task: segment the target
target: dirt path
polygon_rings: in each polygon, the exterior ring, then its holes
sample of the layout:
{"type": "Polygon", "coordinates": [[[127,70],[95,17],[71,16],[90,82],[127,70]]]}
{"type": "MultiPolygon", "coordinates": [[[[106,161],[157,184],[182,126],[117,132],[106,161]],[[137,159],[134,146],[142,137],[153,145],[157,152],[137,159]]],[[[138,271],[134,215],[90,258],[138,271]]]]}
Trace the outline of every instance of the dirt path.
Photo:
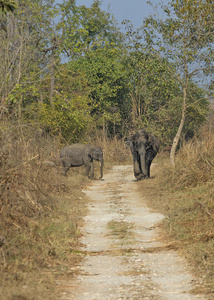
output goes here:
{"type": "Polygon", "coordinates": [[[168,299],[172,300],[199,299],[207,299],[202,295],[197,295],[191,294],[191,290],[195,289],[196,283],[189,271],[187,263],[173,250],[168,250],[165,244],[160,239],[160,235],[158,224],[165,216],[154,212],[145,205],[142,198],[137,190],[133,174],[132,166],[115,166],[110,173],[106,175],[102,181],[95,181],[93,185],[85,192],[89,199],[88,206],[89,211],[87,217],[85,217],[85,225],[82,229],[83,236],[82,241],[82,250],[87,254],[80,268],[80,274],[76,279],[71,282],[58,282],[64,287],[61,299],[93,300],[100,300],[129,299],[133,300],[146,299],[168,299]]]}

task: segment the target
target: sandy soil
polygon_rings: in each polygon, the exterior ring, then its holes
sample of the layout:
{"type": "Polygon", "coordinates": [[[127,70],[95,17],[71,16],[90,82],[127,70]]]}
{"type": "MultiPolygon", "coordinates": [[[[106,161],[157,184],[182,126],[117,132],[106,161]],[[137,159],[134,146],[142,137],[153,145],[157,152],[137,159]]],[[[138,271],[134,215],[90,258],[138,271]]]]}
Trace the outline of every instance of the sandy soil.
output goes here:
{"type": "Polygon", "coordinates": [[[206,299],[205,296],[191,293],[197,286],[197,282],[191,274],[190,269],[184,258],[180,257],[176,251],[168,249],[162,240],[158,224],[165,216],[153,211],[145,205],[143,198],[138,192],[136,183],[133,173],[132,166],[116,166],[107,174],[102,181],[95,181],[85,192],[88,197],[88,214],[85,218],[85,224],[82,230],[83,236],[81,241],[83,245],[81,249],[86,255],[81,266],[79,266],[79,276],[70,282],[66,281],[61,281],[57,283],[61,286],[62,294],[62,299],[92,300],[137,299],[158,299],[183,300],[206,299]]]}

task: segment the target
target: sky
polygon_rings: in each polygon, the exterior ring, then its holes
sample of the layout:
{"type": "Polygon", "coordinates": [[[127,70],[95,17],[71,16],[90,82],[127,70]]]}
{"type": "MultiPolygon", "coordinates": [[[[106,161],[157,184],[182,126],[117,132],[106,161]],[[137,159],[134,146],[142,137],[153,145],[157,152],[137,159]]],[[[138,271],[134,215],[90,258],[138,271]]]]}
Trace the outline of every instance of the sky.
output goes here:
{"type": "MultiPolygon", "coordinates": [[[[125,30],[123,25],[121,25],[121,22],[126,19],[130,21],[133,25],[135,30],[136,29],[138,28],[142,25],[143,19],[153,12],[153,11],[152,7],[147,4],[147,0],[100,0],[101,4],[101,9],[110,13],[113,14],[120,28],[125,30]],[[110,4],[110,9],[109,7],[110,4]]],[[[76,5],[84,5],[88,7],[95,1],[91,0],[76,0],[76,5]]],[[[158,4],[161,0],[151,0],[152,3],[158,4]]],[[[166,4],[170,0],[162,0],[163,1],[162,2],[166,4]]],[[[57,0],[55,1],[62,4],[62,0],[57,0]]]]}
{"type": "MultiPolygon", "coordinates": [[[[119,27],[122,27],[121,22],[126,19],[130,21],[134,26],[134,28],[139,28],[142,24],[143,18],[149,15],[152,11],[151,7],[147,4],[147,0],[103,0],[102,3],[101,8],[102,10],[111,12],[114,16],[116,20],[118,23],[119,27]],[[110,6],[110,11],[109,8],[109,4],[110,6]]],[[[93,0],[76,0],[76,4],[78,5],[82,5],[89,6],[93,3],[93,0]]]]}

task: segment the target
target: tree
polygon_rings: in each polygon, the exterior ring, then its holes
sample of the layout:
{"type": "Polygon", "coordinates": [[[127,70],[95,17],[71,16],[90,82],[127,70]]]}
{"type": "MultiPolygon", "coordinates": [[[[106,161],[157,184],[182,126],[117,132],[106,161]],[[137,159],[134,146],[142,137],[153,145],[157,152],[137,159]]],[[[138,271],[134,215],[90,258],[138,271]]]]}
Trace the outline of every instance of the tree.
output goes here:
{"type": "Polygon", "coordinates": [[[61,31],[62,35],[61,42],[61,50],[70,58],[74,59],[83,56],[89,52],[89,51],[108,46],[111,48],[117,46],[118,42],[120,43],[123,38],[123,34],[119,30],[113,17],[111,14],[101,10],[100,6],[102,2],[96,0],[92,3],[91,7],[86,7],[85,5],[77,6],[75,0],[67,0],[63,2],[65,3],[59,5],[61,10],[61,18],[58,24],[57,28],[61,31]]]}
{"type": "Polygon", "coordinates": [[[163,5],[163,9],[166,14],[165,19],[158,19],[152,16],[148,18],[144,21],[144,38],[150,50],[150,52],[156,54],[160,61],[165,62],[171,62],[172,64],[166,64],[168,69],[175,81],[179,83],[181,88],[182,96],[177,99],[182,102],[182,109],[180,123],[176,134],[174,138],[171,150],[170,157],[171,164],[175,167],[175,153],[185,122],[187,110],[187,96],[190,91],[190,84],[192,81],[196,82],[196,79],[200,80],[203,74],[209,74],[213,65],[213,42],[214,38],[213,31],[213,16],[214,2],[207,0],[172,0],[167,7],[163,5]]]}
{"type": "Polygon", "coordinates": [[[12,12],[16,9],[17,5],[17,1],[13,0],[0,0],[0,7],[3,13],[11,11],[12,12]]]}
{"type": "Polygon", "coordinates": [[[117,131],[122,119],[124,119],[128,112],[126,111],[124,106],[125,96],[128,92],[128,81],[122,62],[122,51],[119,49],[109,49],[109,47],[95,50],[89,52],[82,58],[72,62],[69,64],[72,66],[76,65],[76,67],[85,72],[91,92],[89,96],[91,100],[92,114],[96,122],[97,126],[102,128],[105,136],[106,136],[108,131],[112,135],[117,131]]]}
{"type": "Polygon", "coordinates": [[[62,41],[61,48],[63,52],[67,54],[68,65],[70,69],[81,70],[85,72],[91,92],[89,96],[91,101],[91,113],[98,128],[102,128],[105,136],[109,133],[114,135],[121,122],[122,100],[124,96],[126,88],[125,73],[121,62],[123,54],[125,48],[124,43],[124,35],[120,32],[112,15],[101,10],[100,5],[101,1],[94,1],[91,7],[81,6],[76,6],[76,1],[66,1],[60,6],[62,11],[62,18],[58,25],[62,33],[62,41]]]}
{"type": "MultiPolygon", "coordinates": [[[[143,42],[141,36],[140,31],[134,31],[131,25],[128,22],[127,27],[128,30],[127,35],[130,40],[129,50],[125,56],[124,62],[124,69],[126,70],[128,81],[129,97],[128,97],[130,113],[130,117],[128,130],[132,131],[143,128],[157,136],[161,142],[162,146],[169,146],[176,133],[176,129],[179,125],[179,117],[182,107],[179,98],[183,95],[179,85],[167,68],[177,70],[172,63],[166,60],[162,61],[157,53],[151,53],[143,42]]],[[[187,101],[189,108],[187,109],[188,121],[184,128],[183,132],[184,138],[190,138],[196,130],[196,126],[200,125],[204,119],[207,105],[206,101],[201,102],[200,99],[204,99],[204,93],[195,83],[191,83],[189,92],[187,96],[187,101]],[[198,100],[198,108],[200,103],[200,109],[193,109],[193,103],[198,100]]]]}
{"type": "MultiPolygon", "coordinates": [[[[129,82],[129,94],[132,106],[132,129],[144,128],[148,130],[151,129],[151,122],[157,127],[160,121],[157,114],[158,111],[168,104],[169,99],[173,99],[178,96],[179,90],[178,85],[176,85],[171,78],[171,74],[169,73],[165,63],[160,61],[156,55],[149,54],[146,49],[138,45],[137,49],[134,48],[127,56],[124,63],[128,72],[129,82]]],[[[159,128],[159,134],[161,131],[159,128]]]]}
{"type": "Polygon", "coordinates": [[[6,111],[8,107],[8,99],[10,111],[16,113],[18,106],[20,112],[20,107],[25,103],[35,101],[35,95],[37,98],[39,83],[47,69],[47,59],[45,49],[49,43],[52,33],[51,22],[52,22],[55,10],[52,5],[55,0],[38,0],[33,3],[29,0],[20,0],[16,10],[2,17],[5,26],[4,30],[0,30],[0,42],[1,46],[0,65],[0,92],[1,106],[4,111],[6,111]],[[16,90],[17,92],[17,96],[15,95],[16,90]]]}
{"type": "Polygon", "coordinates": [[[92,122],[90,114],[90,104],[88,95],[90,91],[88,86],[87,79],[83,73],[83,72],[70,69],[67,64],[63,64],[57,67],[57,73],[55,77],[55,87],[53,101],[51,104],[49,101],[48,92],[43,102],[38,105],[32,105],[29,110],[29,115],[27,116],[27,120],[31,119],[39,123],[45,131],[53,135],[60,136],[62,142],[75,142],[79,141],[85,137],[85,134],[90,127],[92,122]]]}

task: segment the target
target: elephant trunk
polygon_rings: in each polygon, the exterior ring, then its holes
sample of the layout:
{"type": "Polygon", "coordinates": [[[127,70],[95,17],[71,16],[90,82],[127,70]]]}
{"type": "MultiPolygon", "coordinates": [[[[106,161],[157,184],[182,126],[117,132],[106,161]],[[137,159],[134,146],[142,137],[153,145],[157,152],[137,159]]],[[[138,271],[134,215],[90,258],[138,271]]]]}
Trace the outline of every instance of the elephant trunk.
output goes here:
{"type": "Polygon", "coordinates": [[[148,169],[146,165],[146,150],[144,149],[140,151],[140,162],[142,173],[144,177],[148,177],[148,169]]]}

